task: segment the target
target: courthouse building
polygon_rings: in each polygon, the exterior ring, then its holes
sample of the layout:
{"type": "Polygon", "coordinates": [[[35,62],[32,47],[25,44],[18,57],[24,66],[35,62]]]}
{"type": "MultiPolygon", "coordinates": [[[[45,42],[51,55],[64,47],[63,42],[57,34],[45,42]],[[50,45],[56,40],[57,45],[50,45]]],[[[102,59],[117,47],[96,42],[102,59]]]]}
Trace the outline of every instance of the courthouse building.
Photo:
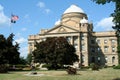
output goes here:
{"type": "Polygon", "coordinates": [[[29,43],[28,50],[30,54],[35,48],[34,45],[35,45],[35,41],[40,42],[44,40],[48,37],[64,37],[68,40],[70,44],[74,45],[75,49],[76,49],[76,53],[79,57],[79,62],[77,62],[73,65],[81,64],[85,66],[89,66],[90,63],[98,63],[102,65],[107,65],[109,66],[118,65],[118,61],[117,44],[117,39],[115,35],[115,31],[98,32],[94,32],[93,29],[93,23],[89,22],[88,19],[87,14],[79,7],[75,5],[71,5],[68,9],[65,10],[61,17],[60,21],[57,21],[52,29],[40,30],[41,31],[37,34],[33,35],[29,35],[28,40],[28,45],[29,43]]]}

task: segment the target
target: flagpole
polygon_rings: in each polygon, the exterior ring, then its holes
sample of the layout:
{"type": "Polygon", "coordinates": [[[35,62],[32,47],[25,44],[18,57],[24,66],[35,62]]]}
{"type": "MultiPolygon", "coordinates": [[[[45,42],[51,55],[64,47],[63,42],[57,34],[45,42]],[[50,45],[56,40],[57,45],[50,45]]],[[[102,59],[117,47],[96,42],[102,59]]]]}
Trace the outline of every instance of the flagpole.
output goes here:
{"type": "Polygon", "coordinates": [[[11,22],[11,18],[10,21],[9,25],[10,29],[10,34],[13,33],[12,27],[13,23],[11,22]]]}
{"type": "Polygon", "coordinates": [[[11,19],[9,23],[10,33],[12,33],[12,26],[11,19]]]}

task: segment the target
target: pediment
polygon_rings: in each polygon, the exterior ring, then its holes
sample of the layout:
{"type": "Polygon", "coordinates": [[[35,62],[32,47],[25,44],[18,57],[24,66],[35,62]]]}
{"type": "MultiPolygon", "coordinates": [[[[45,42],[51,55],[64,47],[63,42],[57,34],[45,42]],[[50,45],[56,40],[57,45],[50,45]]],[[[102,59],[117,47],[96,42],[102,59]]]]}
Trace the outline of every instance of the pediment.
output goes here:
{"type": "Polygon", "coordinates": [[[64,33],[73,32],[77,32],[79,31],[75,29],[64,25],[60,25],[58,26],[57,26],[47,31],[46,34],[53,33],[64,33]]]}

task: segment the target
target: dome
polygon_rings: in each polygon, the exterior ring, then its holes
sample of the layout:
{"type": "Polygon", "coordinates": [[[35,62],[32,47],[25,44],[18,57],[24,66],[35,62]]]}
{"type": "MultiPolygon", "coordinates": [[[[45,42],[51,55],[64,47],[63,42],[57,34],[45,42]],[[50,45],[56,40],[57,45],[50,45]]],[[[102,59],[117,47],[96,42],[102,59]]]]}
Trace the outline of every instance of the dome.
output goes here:
{"type": "Polygon", "coordinates": [[[80,20],[80,23],[88,23],[88,21],[84,16],[82,20],[80,20]]]}
{"type": "Polygon", "coordinates": [[[63,14],[74,12],[83,13],[85,12],[79,7],[75,5],[71,5],[68,9],[67,8],[63,14]]]}

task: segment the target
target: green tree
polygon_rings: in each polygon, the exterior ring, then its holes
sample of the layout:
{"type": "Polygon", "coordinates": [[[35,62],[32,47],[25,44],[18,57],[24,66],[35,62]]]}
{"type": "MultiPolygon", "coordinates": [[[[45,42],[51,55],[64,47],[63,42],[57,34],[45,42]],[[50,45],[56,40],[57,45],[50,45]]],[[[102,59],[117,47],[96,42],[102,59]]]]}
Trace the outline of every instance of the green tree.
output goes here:
{"type": "Polygon", "coordinates": [[[28,54],[26,60],[28,64],[31,64],[32,58],[32,54],[30,54],[32,53],[28,54]]]}
{"type": "Polygon", "coordinates": [[[6,39],[1,33],[0,38],[0,64],[17,64],[18,63],[20,59],[19,58],[19,54],[21,53],[18,52],[19,48],[19,44],[17,42],[14,46],[13,44],[13,40],[14,34],[10,34],[8,38],[6,39]]]}
{"type": "Polygon", "coordinates": [[[6,52],[7,52],[5,48],[6,48],[6,40],[4,36],[2,35],[0,35],[0,65],[6,63],[7,63],[7,59],[5,58],[4,54],[6,54],[6,52]]]}
{"type": "Polygon", "coordinates": [[[23,57],[20,57],[19,64],[26,65],[27,64],[27,60],[23,57]]]}
{"type": "Polygon", "coordinates": [[[104,4],[112,2],[115,3],[115,8],[114,13],[111,13],[111,16],[114,18],[113,21],[115,25],[114,27],[113,25],[113,28],[116,32],[117,40],[118,44],[117,48],[119,59],[119,65],[120,63],[120,0],[92,0],[92,1],[97,3],[98,4],[103,4],[104,6],[104,4]]]}
{"type": "Polygon", "coordinates": [[[67,65],[71,64],[71,65],[76,61],[78,61],[78,57],[75,53],[75,49],[74,46],[69,44],[65,38],[61,37],[56,37],[58,38],[47,38],[46,40],[39,43],[36,43],[36,50],[33,51],[34,59],[35,57],[35,62],[37,62],[49,64],[55,69],[59,68],[57,67],[59,66],[57,65],[62,66],[66,64],[67,65]]]}

